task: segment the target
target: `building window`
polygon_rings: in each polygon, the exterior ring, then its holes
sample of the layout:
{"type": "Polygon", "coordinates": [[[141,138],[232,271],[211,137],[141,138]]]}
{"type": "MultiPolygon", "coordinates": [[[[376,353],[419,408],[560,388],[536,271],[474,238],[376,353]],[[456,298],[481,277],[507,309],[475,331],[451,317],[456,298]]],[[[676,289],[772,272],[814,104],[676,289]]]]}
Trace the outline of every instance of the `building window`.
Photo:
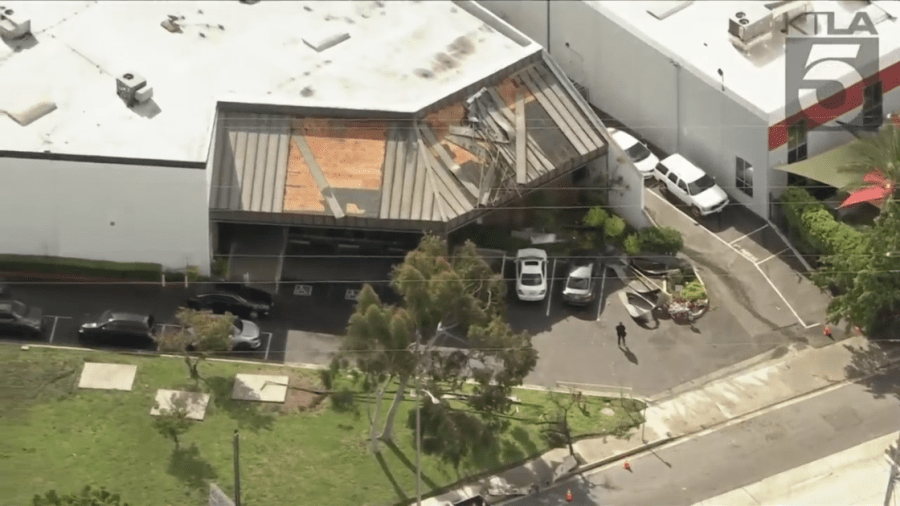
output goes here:
{"type": "Polygon", "coordinates": [[[805,120],[801,120],[788,128],[788,164],[807,159],[807,126],[805,120]]]}
{"type": "Polygon", "coordinates": [[[883,105],[882,95],[883,89],[881,80],[864,87],[863,118],[863,126],[880,126],[882,122],[883,110],[882,103],[883,105]]]}
{"type": "Polygon", "coordinates": [[[751,164],[738,156],[736,159],[736,170],[735,175],[737,188],[741,190],[749,196],[753,196],[753,168],[751,164]]]}

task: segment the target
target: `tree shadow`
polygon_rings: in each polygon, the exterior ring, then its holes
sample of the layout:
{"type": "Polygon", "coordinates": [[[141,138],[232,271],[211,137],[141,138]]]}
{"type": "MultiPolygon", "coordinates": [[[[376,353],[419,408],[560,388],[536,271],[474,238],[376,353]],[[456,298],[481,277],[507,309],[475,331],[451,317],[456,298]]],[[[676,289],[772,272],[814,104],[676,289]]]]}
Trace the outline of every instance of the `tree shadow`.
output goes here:
{"type": "MultiPolygon", "coordinates": [[[[414,463],[410,461],[396,445],[393,441],[387,441],[383,444],[389,448],[402,463],[414,473],[415,473],[416,467],[414,463]]],[[[432,489],[438,488],[438,485],[430,478],[423,473],[421,476],[423,482],[427,484],[432,489]]]]}
{"type": "Polygon", "coordinates": [[[845,377],[852,380],[863,378],[859,382],[876,398],[884,398],[892,396],[900,401],[900,379],[895,372],[888,369],[877,371],[891,360],[900,356],[900,344],[891,342],[867,341],[868,348],[851,346],[847,344],[841,344],[852,353],[850,362],[845,368],[845,377]]]}
{"type": "Polygon", "coordinates": [[[501,457],[504,462],[512,462],[524,460],[526,455],[522,448],[513,442],[506,440],[501,440],[501,457]]]}
{"type": "Polygon", "coordinates": [[[188,487],[202,491],[206,491],[208,487],[208,483],[213,480],[218,476],[214,468],[205,460],[201,457],[199,449],[193,442],[189,447],[181,447],[173,449],[170,458],[168,469],[168,473],[173,476],[184,482],[188,487]]]}
{"type": "Polygon", "coordinates": [[[408,501],[408,497],[400,486],[393,474],[390,470],[381,452],[375,453],[375,457],[386,477],[387,477],[391,484],[400,501],[408,501]]]}
{"type": "Polygon", "coordinates": [[[247,429],[257,432],[262,429],[271,430],[275,420],[275,415],[268,410],[269,406],[260,405],[252,401],[233,399],[232,394],[235,381],[235,377],[225,377],[218,376],[208,378],[204,381],[212,393],[211,403],[216,409],[220,409],[238,423],[238,428],[247,429]]]}
{"type": "Polygon", "coordinates": [[[525,451],[529,455],[535,455],[538,451],[536,444],[532,441],[528,432],[518,425],[512,429],[510,433],[512,437],[525,451]]]}

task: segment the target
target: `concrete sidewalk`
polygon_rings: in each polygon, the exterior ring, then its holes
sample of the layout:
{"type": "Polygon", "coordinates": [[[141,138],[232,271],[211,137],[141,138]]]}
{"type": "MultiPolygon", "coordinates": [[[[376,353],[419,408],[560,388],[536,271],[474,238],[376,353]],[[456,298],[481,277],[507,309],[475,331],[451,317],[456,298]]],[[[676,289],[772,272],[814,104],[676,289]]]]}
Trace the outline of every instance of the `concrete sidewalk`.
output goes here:
{"type": "Polygon", "coordinates": [[[895,432],[800,467],[772,476],[761,481],[695,504],[694,506],[775,506],[789,504],[793,506],[883,505],[890,472],[890,466],[884,451],[896,443],[898,438],[895,432]]]}
{"type": "MultiPolygon", "coordinates": [[[[861,378],[885,366],[900,362],[900,347],[893,346],[882,348],[863,337],[857,336],[823,348],[793,349],[781,357],[720,379],[649,406],[645,411],[645,424],[627,438],[621,439],[612,437],[583,439],[573,446],[582,464],[576,472],[592,469],[678,438],[691,435],[740,417],[754,413],[849,380],[861,378]]],[[[513,487],[529,486],[536,483],[546,486],[552,482],[553,471],[567,454],[567,450],[557,449],[516,468],[497,475],[513,487]]],[[[441,506],[478,494],[487,495],[487,479],[458,490],[453,490],[422,502],[431,506],[441,506]]],[[[505,498],[491,497],[495,504],[505,498]]]]}

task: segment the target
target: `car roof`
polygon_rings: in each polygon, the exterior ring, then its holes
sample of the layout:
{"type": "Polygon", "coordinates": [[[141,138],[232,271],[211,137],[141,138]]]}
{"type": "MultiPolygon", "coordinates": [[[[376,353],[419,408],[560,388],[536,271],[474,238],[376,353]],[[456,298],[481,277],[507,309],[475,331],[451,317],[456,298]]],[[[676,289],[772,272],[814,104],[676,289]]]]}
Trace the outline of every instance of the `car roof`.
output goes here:
{"type": "Polygon", "coordinates": [[[633,136],[624,131],[618,130],[611,131],[612,137],[623,149],[627,149],[636,144],[641,142],[633,136]]]}
{"type": "MultiPolygon", "coordinates": [[[[213,284],[214,293],[236,294],[248,300],[255,302],[260,302],[271,303],[273,298],[271,293],[261,289],[248,286],[239,283],[229,282],[222,282],[213,284]]],[[[202,295],[208,295],[211,293],[206,293],[202,295]]]]}
{"type": "Polygon", "coordinates": [[[528,258],[536,258],[546,260],[547,258],[547,254],[544,250],[536,248],[527,248],[518,250],[516,257],[519,261],[528,258]]]}
{"type": "Polygon", "coordinates": [[[570,269],[569,274],[570,277],[575,277],[584,278],[592,276],[592,265],[579,265],[570,269]]]}
{"type": "Polygon", "coordinates": [[[132,313],[118,312],[108,312],[109,320],[122,321],[139,322],[143,322],[149,319],[149,315],[141,315],[132,313]]]}
{"type": "Polygon", "coordinates": [[[706,173],[681,155],[676,153],[664,159],[661,163],[666,166],[669,170],[674,172],[687,183],[693,182],[699,179],[706,174],[706,173]]]}

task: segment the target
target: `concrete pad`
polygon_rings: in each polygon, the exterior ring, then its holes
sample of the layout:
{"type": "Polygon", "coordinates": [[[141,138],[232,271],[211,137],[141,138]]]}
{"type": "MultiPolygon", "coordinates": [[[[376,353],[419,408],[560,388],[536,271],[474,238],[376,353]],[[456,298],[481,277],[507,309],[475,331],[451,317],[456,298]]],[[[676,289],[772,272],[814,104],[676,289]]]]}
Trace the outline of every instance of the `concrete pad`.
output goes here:
{"type": "Polygon", "coordinates": [[[123,364],[91,363],[85,363],[79,383],[79,388],[118,390],[131,391],[136,374],[136,366],[123,364]]]}
{"type": "Polygon", "coordinates": [[[210,396],[202,393],[183,391],[165,390],[161,389],[157,391],[155,400],[159,407],[154,406],[151,410],[151,415],[158,416],[162,413],[174,409],[177,400],[184,400],[187,413],[187,418],[200,421],[204,419],[210,396]]]}
{"type": "Polygon", "coordinates": [[[334,355],[339,351],[342,341],[342,336],[296,330],[288,330],[286,342],[284,362],[290,364],[321,364],[326,365],[330,363],[334,355]]]}
{"type": "Polygon", "coordinates": [[[288,376],[261,375],[249,374],[237,374],[235,380],[232,398],[242,400],[269,402],[283,402],[286,400],[287,388],[289,380],[288,376]]]}

